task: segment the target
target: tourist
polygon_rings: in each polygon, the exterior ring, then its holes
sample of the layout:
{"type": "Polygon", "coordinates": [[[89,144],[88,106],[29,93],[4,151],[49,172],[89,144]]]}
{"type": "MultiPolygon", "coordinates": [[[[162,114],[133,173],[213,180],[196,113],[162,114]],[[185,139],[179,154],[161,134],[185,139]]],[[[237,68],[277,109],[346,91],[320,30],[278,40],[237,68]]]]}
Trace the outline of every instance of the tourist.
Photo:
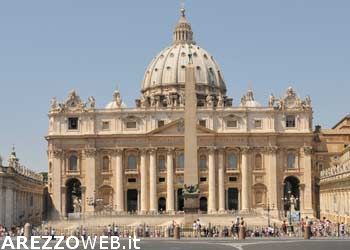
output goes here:
{"type": "Polygon", "coordinates": [[[52,228],[51,233],[52,240],[56,239],[55,238],[55,234],[56,234],[55,228],[52,228]]]}
{"type": "Polygon", "coordinates": [[[234,237],[238,239],[239,230],[240,224],[240,219],[237,215],[235,222],[234,223],[234,237]]]}
{"type": "Polygon", "coordinates": [[[340,237],[344,237],[346,235],[345,226],[344,222],[341,222],[340,226],[339,224],[339,229],[340,237]]]}
{"type": "Polygon", "coordinates": [[[284,220],[282,224],[282,230],[284,235],[287,235],[287,224],[285,220],[284,220]]]}
{"type": "Polygon", "coordinates": [[[114,236],[119,236],[119,230],[118,225],[115,225],[114,228],[114,236]]]}

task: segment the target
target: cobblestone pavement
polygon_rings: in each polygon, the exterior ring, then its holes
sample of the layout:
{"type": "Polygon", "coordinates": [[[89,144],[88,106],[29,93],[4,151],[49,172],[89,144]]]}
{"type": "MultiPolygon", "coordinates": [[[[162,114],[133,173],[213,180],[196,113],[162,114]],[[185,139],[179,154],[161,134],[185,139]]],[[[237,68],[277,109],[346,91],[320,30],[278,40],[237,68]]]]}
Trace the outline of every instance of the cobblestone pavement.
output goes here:
{"type": "MultiPolygon", "coordinates": [[[[261,238],[263,239],[250,239],[243,241],[236,241],[224,239],[197,239],[199,240],[189,239],[176,240],[166,239],[142,239],[140,243],[137,243],[141,250],[213,250],[211,249],[220,250],[281,250],[279,249],[288,250],[342,250],[350,249],[350,239],[342,239],[328,238],[307,240],[293,238],[277,239],[261,238]]],[[[129,248],[129,242],[125,240],[120,240],[121,245],[119,249],[135,249],[134,247],[129,248]]],[[[84,249],[81,244],[77,249],[84,249]]],[[[4,241],[0,239],[0,247],[4,241]]],[[[101,249],[98,245],[93,249],[101,249]]],[[[53,247],[55,245],[50,243],[49,247],[53,247]]],[[[11,249],[9,246],[3,249],[11,249]]]]}

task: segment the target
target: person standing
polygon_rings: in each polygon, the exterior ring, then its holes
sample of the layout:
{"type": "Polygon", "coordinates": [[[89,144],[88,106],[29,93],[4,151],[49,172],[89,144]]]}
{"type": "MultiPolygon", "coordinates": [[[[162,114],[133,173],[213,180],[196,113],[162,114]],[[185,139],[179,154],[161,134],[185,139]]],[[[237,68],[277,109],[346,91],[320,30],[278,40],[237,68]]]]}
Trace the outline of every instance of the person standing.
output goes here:
{"type": "Polygon", "coordinates": [[[341,224],[339,226],[340,237],[344,237],[346,234],[345,226],[344,222],[341,222],[341,224]]]}

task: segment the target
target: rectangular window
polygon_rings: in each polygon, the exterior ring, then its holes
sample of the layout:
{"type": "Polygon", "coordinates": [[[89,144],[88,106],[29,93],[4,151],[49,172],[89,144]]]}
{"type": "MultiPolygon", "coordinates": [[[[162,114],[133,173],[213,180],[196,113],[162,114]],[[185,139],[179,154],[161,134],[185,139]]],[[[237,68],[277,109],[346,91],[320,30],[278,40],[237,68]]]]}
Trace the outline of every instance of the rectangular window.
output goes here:
{"type": "Polygon", "coordinates": [[[203,127],[206,127],[206,120],[199,120],[199,125],[203,127]]]}
{"type": "Polygon", "coordinates": [[[287,115],[286,118],[286,127],[289,128],[295,128],[296,126],[296,120],[294,115],[287,115]]]}
{"type": "Polygon", "coordinates": [[[164,120],[158,120],[158,125],[157,123],[158,128],[163,127],[165,124],[164,120]]]}
{"type": "Polygon", "coordinates": [[[230,176],[229,179],[230,182],[236,182],[237,181],[237,177],[235,176],[230,176]]]}
{"type": "Polygon", "coordinates": [[[262,120],[255,120],[254,123],[254,125],[256,129],[261,128],[262,128],[262,120]]]}
{"type": "Polygon", "coordinates": [[[74,117],[70,117],[72,118],[68,118],[68,129],[71,130],[77,130],[78,128],[78,118],[74,117]]]}
{"type": "Polygon", "coordinates": [[[129,178],[128,181],[130,183],[136,183],[136,178],[129,178]]]}
{"type": "Polygon", "coordinates": [[[102,130],[109,130],[110,128],[110,122],[108,121],[103,121],[102,124],[102,130]]]}
{"type": "Polygon", "coordinates": [[[159,183],[164,183],[165,182],[165,178],[161,177],[163,178],[159,178],[159,183]]]}
{"type": "Polygon", "coordinates": [[[206,182],[207,180],[207,178],[205,177],[200,177],[200,182],[206,182]]]}
{"type": "Polygon", "coordinates": [[[226,122],[226,126],[229,128],[237,128],[237,120],[230,120],[226,122]]]}
{"type": "Polygon", "coordinates": [[[137,125],[136,121],[129,121],[126,123],[126,127],[129,129],[136,129],[137,125]]]}

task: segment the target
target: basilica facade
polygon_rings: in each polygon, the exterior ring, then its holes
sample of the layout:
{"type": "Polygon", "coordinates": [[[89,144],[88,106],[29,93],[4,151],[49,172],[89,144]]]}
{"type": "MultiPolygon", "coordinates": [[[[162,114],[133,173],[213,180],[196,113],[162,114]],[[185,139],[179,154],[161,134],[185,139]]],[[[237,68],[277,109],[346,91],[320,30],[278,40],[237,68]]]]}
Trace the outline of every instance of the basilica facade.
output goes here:
{"type": "Polygon", "coordinates": [[[77,213],[93,213],[101,211],[110,211],[116,214],[134,213],[147,214],[167,213],[172,214],[184,211],[183,191],[185,166],[184,139],[184,119],[186,72],[189,63],[193,64],[197,105],[197,167],[199,190],[199,210],[203,213],[217,214],[232,211],[263,211],[269,206],[272,214],[277,216],[292,207],[304,215],[314,216],[316,209],[314,192],[316,186],[313,169],[314,149],[314,134],[312,128],[313,114],[310,97],[301,98],[291,86],[279,98],[271,94],[265,105],[256,101],[252,90],[248,90],[237,103],[228,97],[224,77],[215,58],[194,41],[192,29],[182,8],[180,18],[174,30],[172,44],[160,52],[151,62],[145,72],[141,87],[141,94],[135,103],[135,107],[128,107],[123,103],[121,94],[117,89],[113,94],[113,100],[103,108],[97,108],[94,96],[83,102],[76,91],[71,91],[67,99],[62,102],[53,97],[49,114],[48,146],[49,192],[54,208],[54,216],[65,217],[77,213]]]}

